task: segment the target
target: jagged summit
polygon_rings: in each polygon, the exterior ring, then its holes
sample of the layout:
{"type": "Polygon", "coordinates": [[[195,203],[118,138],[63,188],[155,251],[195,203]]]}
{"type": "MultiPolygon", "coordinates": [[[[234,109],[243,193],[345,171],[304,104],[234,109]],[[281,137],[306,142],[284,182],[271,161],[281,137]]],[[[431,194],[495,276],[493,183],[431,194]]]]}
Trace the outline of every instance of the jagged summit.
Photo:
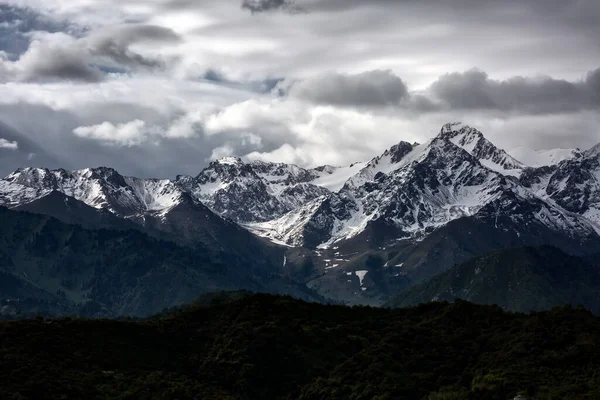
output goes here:
{"type": "MultiPolygon", "coordinates": [[[[329,244],[359,235],[371,224],[381,221],[406,235],[422,235],[457,218],[476,216],[484,207],[489,215],[490,205],[499,199],[515,199],[514,203],[533,202],[532,198],[553,199],[551,203],[534,206],[538,211],[545,207],[550,215],[563,215],[557,207],[564,207],[566,212],[589,215],[591,220],[599,220],[600,210],[600,185],[596,177],[600,145],[544,171],[529,168],[489,141],[478,129],[459,122],[443,124],[437,136],[422,144],[401,141],[367,162],[355,163],[346,167],[326,165],[310,169],[291,164],[260,161],[245,162],[240,157],[227,157],[213,161],[195,177],[180,175],[174,180],[157,180],[126,177],[109,167],[92,168],[75,171],[22,168],[0,181],[0,204],[14,206],[38,199],[55,190],[98,209],[106,209],[120,216],[132,216],[147,213],[166,213],[185,199],[203,204],[215,213],[232,220],[271,239],[297,245],[309,238],[311,245],[329,244]]],[[[585,226],[574,221],[577,217],[567,213],[568,226],[585,226]]]]}
{"type": "Polygon", "coordinates": [[[128,216],[145,211],[158,211],[167,209],[175,205],[181,197],[181,192],[169,180],[145,179],[124,176],[118,173],[115,169],[107,167],[99,167],[70,171],[63,169],[51,170],[43,168],[21,168],[0,181],[0,190],[3,194],[4,203],[8,205],[30,202],[46,196],[53,191],[57,191],[95,208],[101,209],[105,208],[119,215],[128,216]]]}
{"type": "Polygon", "coordinates": [[[475,157],[484,165],[488,168],[502,173],[506,175],[519,176],[526,166],[522,163],[511,156],[505,151],[497,147],[484,137],[483,133],[476,129],[460,122],[454,122],[443,125],[437,138],[450,141],[454,144],[462,148],[475,157]]]}
{"type": "Polygon", "coordinates": [[[467,133],[472,133],[475,135],[484,136],[481,132],[474,128],[470,127],[470,126],[459,121],[454,122],[450,122],[443,125],[440,130],[439,136],[443,138],[451,138],[456,136],[460,134],[463,135],[467,133]]]}
{"type": "Polygon", "coordinates": [[[588,223],[550,203],[546,204],[536,198],[536,194],[520,186],[516,179],[527,167],[490,142],[476,129],[462,123],[451,123],[443,126],[438,136],[422,144],[400,142],[362,166],[359,171],[348,179],[342,188],[326,197],[315,199],[275,220],[248,225],[256,232],[272,239],[294,245],[304,244],[313,246],[320,241],[320,247],[328,247],[337,242],[355,237],[374,225],[393,227],[400,237],[419,237],[462,217],[480,217],[489,221],[495,215],[506,215],[514,221],[511,210],[523,210],[524,215],[514,217],[533,225],[537,224],[552,229],[564,229],[584,235],[593,234],[594,228],[588,223]]]}
{"type": "Polygon", "coordinates": [[[228,165],[238,165],[243,164],[243,163],[242,159],[238,157],[228,156],[229,157],[224,157],[213,161],[214,163],[228,165]]]}

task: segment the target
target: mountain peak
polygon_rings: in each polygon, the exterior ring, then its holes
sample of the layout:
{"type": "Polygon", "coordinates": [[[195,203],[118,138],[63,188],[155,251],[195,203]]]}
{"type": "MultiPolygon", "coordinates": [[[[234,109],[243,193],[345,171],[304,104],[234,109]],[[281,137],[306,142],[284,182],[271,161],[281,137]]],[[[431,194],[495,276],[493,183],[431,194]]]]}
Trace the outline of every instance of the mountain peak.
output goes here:
{"type": "Polygon", "coordinates": [[[229,156],[228,157],[224,157],[220,159],[215,160],[214,163],[220,164],[223,165],[239,165],[243,164],[243,162],[240,157],[229,156]]]}
{"type": "Polygon", "coordinates": [[[440,138],[447,140],[452,140],[454,143],[459,141],[464,142],[473,143],[480,139],[485,139],[482,133],[478,130],[468,125],[461,122],[451,122],[443,125],[438,136],[440,138]]]}
{"type": "Polygon", "coordinates": [[[397,163],[409,153],[410,153],[417,144],[411,144],[405,141],[401,141],[384,152],[384,155],[390,155],[392,163],[397,163]]]}
{"type": "Polygon", "coordinates": [[[525,166],[519,161],[512,157],[502,149],[498,148],[494,144],[487,140],[481,132],[475,128],[460,122],[454,122],[443,125],[439,134],[435,139],[450,142],[466,151],[478,159],[484,165],[488,168],[504,174],[518,176],[525,166]]]}
{"type": "Polygon", "coordinates": [[[439,136],[446,138],[450,138],[458,135],[467,133],[471,132],[475,134],[482,135],[480,131],[468,125],[458,121],[456,122],[452,122],[444,124],[441,129],[439,136]]]}

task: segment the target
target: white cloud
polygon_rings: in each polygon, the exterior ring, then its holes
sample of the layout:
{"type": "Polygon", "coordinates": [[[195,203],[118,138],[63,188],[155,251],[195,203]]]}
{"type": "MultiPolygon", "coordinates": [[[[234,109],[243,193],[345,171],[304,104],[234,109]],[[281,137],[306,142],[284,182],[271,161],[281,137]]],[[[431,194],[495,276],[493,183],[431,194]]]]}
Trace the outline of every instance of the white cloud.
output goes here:
{"type": "Polygon", "coordinates": [[[203,113],[197,110],[195,110],[175,120],[164,133],[164,136],[168,138],[188,138],[198,134],[198,132],[202,132],[202,127],[203,113]]]}
{"type": "Polygon", "coordinates": [[[119,124],[115,125],[107,121],[97,125],[89,126],[82,126],[72,130],[76,136],[97,140],[109,144],[128,146],[138,145],[149,140],[158,133],[158,128],[153,126],[148,127],[144,121],[138,120],[134,120],[127,123],[119,124]]]}
{"type": "Polygon", "coordinates": [[[0,149],[17,150],[18,148],[18,142],[16,141],[10,141],[3,138],[0,138],[0,149]]]}
{"type": "Polygon", "coordinates": [[[99,141],[106,144],[131,147],[147,143],[159,144],[162,139],[181,139],[193,137],[201,131],[201,114],[192,112],[172,121],[170,125],[166,128],[162,126],[149,124],[142,120],[137,119],[124,123],[114,124],[106,120],[100,124],[89,126],[79,126],[72,131],[76,136],[99,141]]]}
{"type": "Polygon", "coordinates": [[[393,115],[380,115],[349,109],[343,109],[330,106],[310,106],[292,99],[267,99],[253,100],[235,104],[206,118],[205,130],[208,134],[229,138],[233,132],[237,135],[252,131],[253,136],[260,138],[260,142],[266,149],[237,155],[269,161],[289,162],[307,166],[326,164],[342,165],[369,158],[386,148],[402,140],[413,141],[422,139],[427,136],[419,129],[420,123],[412,121],[405,121],[393,115]]]}
{"type": "Polygon", "coordinates": [[[226,157],[231,156],[235,154],[235,150],[231,144],[225,144],[225,145],[214,148],[212,151],[209,159],[211,160],[215,160],[226,157]]]}

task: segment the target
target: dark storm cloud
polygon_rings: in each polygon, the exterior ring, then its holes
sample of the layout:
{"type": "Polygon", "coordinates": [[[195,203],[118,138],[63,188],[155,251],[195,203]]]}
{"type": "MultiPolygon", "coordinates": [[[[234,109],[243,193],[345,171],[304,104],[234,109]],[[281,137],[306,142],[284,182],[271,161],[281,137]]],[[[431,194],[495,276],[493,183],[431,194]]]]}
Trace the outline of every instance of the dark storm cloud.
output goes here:
{"type": "Polygon", "coordinates": [[[84,29],[41,13],[33,9],[4,4],[0,4],[0,50],[5,52],[6,56],[4,60],[0,57],[0,81],[12,79],[26,81],[53,80],[69,80],[91,82],[101,81],[103,74],[96,68],[90,67],[84,56],[62,46],[57,46],[57,42],[49,43],[42,43],[35,37],[41,33],[46,34],[58,34],[66,31],[71,35],[83,34],[84,29]],[[17,63],[20,57],[23,57],[22,62],[17,63]]]}
{"type": "Polygon", "coordinates": [[[63,46],[52,44],[47,44],[34,42],[30,47],[26,55],[22,57],[18,65],[21,68],[19,80],[31,82],[61,80],[89,82],[99,82],[104,78],[104,74],[97,68],[90,65],[86,55],[63,46]]]}
{"type": "Polygon", "coordinates": [[[585,80],[574,82],[546,77],[533,78],[523,77],[515,77],[505,80],[491,80],[485,72],[474,69],[463,73],[453,73],[442,76],[432,84],[430,90],[431,94],[444,103],[451,109],[482,109],[508,111],[514,111],[525,114],[572,112],[600,107],[600,69],[590,72],[585,80]]]}
{"type": "Polygon", "coordinates": [[[374,109],[382,107],[394,107],[416,114],[435,112],[470,110],[477,111],[509,112],[522,115],[527,115],[575,112],[600,109],[600,68],[588,73],[581,81],[571,81],[544,76],[536,77],[525,77],[517,76],[502,80],[491,79],[486,72],[476,69],[442,75],[435,82],[422,92],[411,91],[400,77],[388,70],[376,70],[355,74],[329,73],[298,81],[283,81],[273,89],[274,94],[307,101],[317,104],[374,109]]]}
{"type": "Polygon", "coordinates": [[[0,59],[0,79],[33,82],[55,81],[59,80],[89,82],[98,82],[104,79],[106,73],[112,72],[121,73],[133,69],[159,69],[165,67],[165,60],[158,57],[143,55],[131,50],[131,45],[142,44],[167,44],[176,43],[182,39],[170,29],[158,26],[134,24],[125,24],[101,29],[78,39],[62,33],[38,35],[29,45],[27,51],[14,61],[0,59]]]}
{"type": "Polygon", "coordinates": [[[121,66],[140,67],[146,67],[151,68],[163,66],[163,60],[154,58],[146,57],[131,50],[129,46],[139,43],[176,43],[181,40],[180,36],[170,29],[158,26],[130,24],[106,29],[104,31],[91,35],[88,40],[92,55],[103,57],[121,66]]]}
{"type": "Polygon", "coordinates": [[[273,11],[279,10],[283,10],[292,13],[300,13],[305,11],[304,9],[296,5],[296,3],[292,0],[242,0],[241,8],[248,10],[252,13],[257,13],[273,11]]]}
{"type": "Polygon", "coordinates": [[[397,105],[410,96],[407,87],[403,80],[388,70],[374,70],[353,75],[332,73],[324,74],[292,84],[288,92],[289,96],[321,104],[349,106],[364,106],[368,107],[397,105]]]}
{"type": "Polygon", "coordinates": [[[585,83],[588,88],[592,94],[592,98],[595,103],[600,104],[600,68],[595,70],[588,73],[585,83]]]}

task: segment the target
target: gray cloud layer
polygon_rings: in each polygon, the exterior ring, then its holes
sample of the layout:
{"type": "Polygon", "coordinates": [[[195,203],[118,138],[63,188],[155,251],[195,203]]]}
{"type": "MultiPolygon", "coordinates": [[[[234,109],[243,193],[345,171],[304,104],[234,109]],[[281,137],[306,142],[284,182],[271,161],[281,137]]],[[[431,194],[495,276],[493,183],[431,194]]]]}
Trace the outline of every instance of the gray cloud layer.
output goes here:
{"type": "Polygon", "coordinates": [[[256,13],[273,11],[278,10],[284,10],[291,13],[300,13],[306,11],[295,4],[294,0],[242,0],[242,9],[248,10],[252,13],[256,13]]]}
{"type": "Polygon", "coordinates": [[[453,73],[442,76],[431,85],[431,92],[451,109],[486,109],[518,112],[524,114],[571,112],[600,107],[600,68],[594,71],[589,72],[586,79],[580,82],[574,82],[546,77],[535,78],[515,77],[502,81],[490,79],[484,71],[472,70],[462,73],[453,73]]]}
{"type": "Polygon", "coordinates": [[[117,71],[124,72],[130,69],[150,69],[163,68],[165,63],[161,58],[142,55],[131,49],[133,45],[153,45],[172,44],[180,41],[180,36],[168,28],[141,24],[123,24],[98,30],[84,37],[77,39],[62,33],[45,32],[34,36],[27,50],[15,61],[0,57],[0,80],[12,80],[32,82],[62,80],[90,82],[99,82],[105,78],[105,71],[117,71]]]}
{"type": "Polygon", "coordinates": [[[405,83],[397,76],[388,70],[374,70],[357,74],[338,74],[332,73],[324,74],[293,84],[289,90],[289,95],[301,99],[324,104],[358,106],[385,106],[398,105],[409,96],[408,89],[405,83]]]}
{"type": "Polygon", "coordinates": [[[92,55],[104,58],[107,62],[111,62],[119,66],[156,68],[163,65],[163,61],[159,59],[145,57],[131,50],[131,46],[139,43],[162,44],[171,44],[179,42],[181,40],[180,36],[170,29],[158,26],[132,24],[114,27],[103,30],[87,38],[88,46],[92,55]]]}
{"type": "Polygon", "coordinates": [[[409,109],[417,113],[456,110],[474,110],[512,112],[519,114],[544,114],[572,112],[600,109],[600,68],[588,73],[585,79],[575,82],[547,77],[514,77],[504,80],[490,79],[486,72],[477,69],[446,74],[438,78],[428,89],[421,93],[412,93],[402,79],[389,70],[376,70],[355,74],[327,73],[301,81],[288,83],[289,87],[285,89],[278,87],[279,93],[284,93],[291,97],[309,101],[313,103],[363,108],[384,107],[393,106],[409,109]]]}

